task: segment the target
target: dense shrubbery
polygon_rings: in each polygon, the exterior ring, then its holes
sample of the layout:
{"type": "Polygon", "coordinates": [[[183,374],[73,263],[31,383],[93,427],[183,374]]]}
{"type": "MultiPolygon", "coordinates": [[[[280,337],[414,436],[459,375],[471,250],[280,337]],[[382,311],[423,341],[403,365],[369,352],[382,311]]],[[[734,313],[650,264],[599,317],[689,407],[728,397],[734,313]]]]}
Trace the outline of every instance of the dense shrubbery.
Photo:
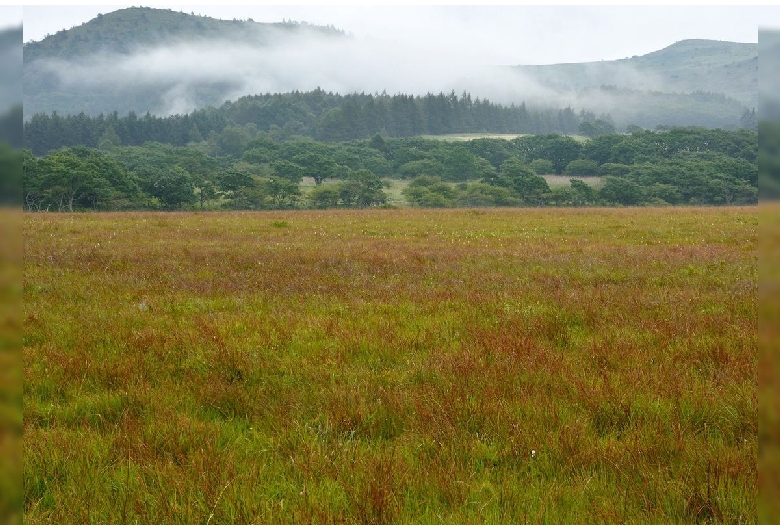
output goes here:
{"type": "Polygon", "coordinates": [[[24,153],[24,197],[26,209],[52,211],[146,209],[259,209],[365,207],[382,205],[388,201],[381,179],[392,178],[410,180],[403,194],[410,204],[423,207],[490,206],[691,204],[753,204],[757,202],[758,180],[757,153],[757,132],[684,128],[661,132],[637,131],[629,135],[610,134],[580,142],[560,134],[524,136],[512,140],[482,139],[465,142],[448,142],[419,138],[386,138],[376,134],[372,139],[335,143],[318,142],[306,137],[279,138],[273,133],[229,127],[220,135],[182,147],[150,142],[140,146],[120,146],[106,138],[102,149],[70,147],[37,158],[29,150],[24,153]],[[551,186],[539,174],[557,173],[573,177],[571,185],[551,186]],[[594,188],[575,177],[602,176],[600,185],[594,188]],[[306,176],[311,178],[317,186],[307,191],[300,186],[306,176]]]}

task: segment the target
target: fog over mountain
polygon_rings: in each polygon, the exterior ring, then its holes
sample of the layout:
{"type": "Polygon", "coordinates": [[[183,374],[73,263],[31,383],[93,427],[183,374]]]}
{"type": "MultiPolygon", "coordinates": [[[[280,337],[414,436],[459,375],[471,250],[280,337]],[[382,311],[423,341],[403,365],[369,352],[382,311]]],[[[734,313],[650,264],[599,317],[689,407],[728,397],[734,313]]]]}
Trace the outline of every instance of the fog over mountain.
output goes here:
{"type": "Polygon", "coordinates": [[[521,67],[482,64],[476,59],[444,53],[421,53],[415,47],[366,38],[358,39],[339,30],[303,24],[262,24],[249,21],[225,21],[148,8],[118,10],[73,29],[25,45],[25,117],[40,112],[78,113],[147,112],[158,115],[180,114],[247,95],[321,89],[345,94],[354,92],[414,94],[464,92],[502,104],[522,104],[559,108],[568,106],[612,115],[616,121],[651,127],[659,124],[682,125],[735,126],[744,111],[757,105],[757,53],[755,44],[720,43],[715,41],[684,41],[654,54],[618,61],[564,65],[521,67]]]}

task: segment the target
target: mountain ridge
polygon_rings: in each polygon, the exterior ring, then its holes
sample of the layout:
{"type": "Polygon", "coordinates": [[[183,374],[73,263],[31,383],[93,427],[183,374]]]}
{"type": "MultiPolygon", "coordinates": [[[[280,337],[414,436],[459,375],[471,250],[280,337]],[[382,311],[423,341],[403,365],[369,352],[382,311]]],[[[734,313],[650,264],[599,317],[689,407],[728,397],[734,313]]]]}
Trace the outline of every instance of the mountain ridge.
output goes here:
{"type": "Polygon", "coordinates": [[[143,7],[130,7],[102,14],[78,26],[62,30],[39,41],[24,42],[24,60],[28,63],[41,58],[75,58],[97,51],[90,48],[99,45],[101,51],[129,53],[134,47],[226,36],[234,37],[262,39],[262,32],[270,29],[293,31],[300,30],[317,32],[323,35],[345,36],[345,32],[332,26],[319,26],[303,22],[287,21],[271,23],[256,22],[251,19],[241,20],[227,20],[166,9],[143,7]],[[105,40],[103,31],[113,33],[105,40]]]}
{"type": "Polygon", "coordinates": [[[561,63],[549,65],[518,65],[511,67],[522,73],[530,74],[543,80],[545,85],[551,88],[566,88],[576,90],[599,87],[604,85],[627,89],[685,93],[704,91],[721,94],[739,101],[749,107],[757,106],[758,80],[758,48],[756,43],[741,43],[702,39],[686,39],[650,53],[612,61],[594,61],[579,63],[561,63]]]}
{"type": "MultiPolygon", "coordinates": [[[[297,22],[259,23],[252,20],[223,20],[176,11],[144,7],[123,9],[101,15],[81,25],[24,45],[25,118],[39,112],[97,115],[110,112],[166,115],[184,113],[254,94],[311,90],[325,83],[345,88],[333,90],[342,94],[379,91],[354,86],[378,72],[360,70],[364,63],[352,67],[347,58],[328,66],[331,55],[310,53],[321,43],[333,44],[328,52],[363,46],[349,35],[333,26],[317,26],[297,22]],[[287,44],[293,51],[293,61],[285,48],[287,44]]],[[[455,86],[461,79],[451,80],[453,86],[433,86],[417,91],[402,90],[398,93],[422,94],[463,90],[505,105],[526,103],[539,108],[577,108],[598,113],[609,113],[622,125],[692,125],[738,127],[741,114],[757,106],[757,44],[689,38],[648,54],[614,61],[495,67],[485,71],[487,83],[480,84],[474,76],[464,82],[479,86],[455,86]]]]}

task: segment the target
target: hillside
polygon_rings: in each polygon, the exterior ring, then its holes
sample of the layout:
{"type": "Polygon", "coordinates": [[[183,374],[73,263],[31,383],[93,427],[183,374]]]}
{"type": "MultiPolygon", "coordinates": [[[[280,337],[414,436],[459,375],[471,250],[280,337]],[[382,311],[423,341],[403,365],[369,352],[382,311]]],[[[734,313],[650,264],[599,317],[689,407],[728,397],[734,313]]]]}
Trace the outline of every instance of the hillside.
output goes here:
{"type": "MultiPolygon", "coordinates": [[[[100,16],[84,24],[24,45],[25,120],[40,112],[97,116],[102,113],[176,115],[237,100],[246,95],[308,91],[322,87],[339,94],[391,91],[384,83],[403,75],[382,65],[381,57],[367,54],[363,43],[334,28],[289,22],[271,24],[237,20],[228,21],[167,10],[131,7],[100,16]]],[[[610,114],[619,128],[632,124],[647,128],[691,125],[737,129],[744,113],[758,106],[757,45],[689,39],[641,57],[593,63],[504,67],[474,73],[464,71],[460,78],[439,79],[414,94],[461,91],[505,105],[526,103],[530,108],[583,110],[599,114],[610,114]]],[[[426,69],[435,69],[436,65],[427,63],[426,69]]]]}
{"type": "Polygon", "coordinates": [[[547,87],[579,92],[585,89],[607,86],[623,89],[670,93],[683,93],[706,92],[724,95],[752,108],[757,105],[758,79],[758,44],[700,40],[683,40],[656,52],[621,60],[539,66],[518,66],[514,68],[519,72],[531,76],[547,87]]]}
{"type": "Polygon", "coordinates": [[[292,22],[270,23],[257,23],[251,20],[221,20],[208,17],[167,10],[144,7],[132,7],[101,15],[79,26],[66,30],[62,30],[40,41],[25,43],[24,48],[24,62],[29,64],[39,59],[56,59],[67,60],[87,58],[96,53],[110,53],[127,54],[138,49],[199,40],[212,40],[227,39],[263,45],[268,45],[273,31],[281,30],[292,34],[304,32],[311,32],[326,36],[344,36],[344,32],[331,27],[316,26],[292,22]]]}
{"type": "Polygon", "coordinates": [[[311,25],[297,22],[257,23],[250,20],[222,20],[167,10],[148,8],[128,8],[101,15],[79,26],[24,45],[24,70],[25,118],[29,119],[34,113],[56,111],[61,114],[76,114],[82,111],[92,115],[117,111],[122,115],[132,111],[165,115],[192,111],[196,108],[222,104],[227,99],[241,94],[242,81],[234,79],[228,70],[218,78],[182,79],[181,70],[185,54],[195,70],[202,49],[212,50],[231,44],[257,52],[292,41],[302,42],[312,39],[346,38],[344,32],[331,27],[311,25]]]}

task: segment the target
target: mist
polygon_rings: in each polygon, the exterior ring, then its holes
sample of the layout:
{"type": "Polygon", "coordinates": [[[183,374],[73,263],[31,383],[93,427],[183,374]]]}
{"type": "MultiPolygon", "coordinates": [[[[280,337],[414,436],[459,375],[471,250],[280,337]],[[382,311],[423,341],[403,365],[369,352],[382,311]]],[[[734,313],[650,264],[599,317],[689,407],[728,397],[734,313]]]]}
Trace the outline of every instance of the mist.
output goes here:
{"type": "Polygon", "coordinates": [[[481,98],[505,105],[524,103],[531,107],[583,109],[598,113],[611,113],[618,121],[631,121],[631,107],[646,95],[616,94],[606,90],[596,90],[606,75],[614,86],[636,90],[671,91],[659,76],[640,71],[625,62],[578,64],[577,85],[573,86],[570,79],[545,78],[534,71],[534,67],[514,68],[507,65],[483,64],[478,54],[450,52],[441,48],[416,46],[374,38],[327,34],[302,26],[295,32],[265,26],[258,35],[240,35],[233,39],[214,39],[184,42],[150,48],[137,48],[125,54],[97,53],[75,61],[39,60],[35,63],[40,72],[57,78],[60,92],[109,94],[132,91],[150,94],[145,108],[109,109],[100,109],[103,113],[117,110],[123,114],[130,110],[164,116],[187,113],[208,106],[215,106],[249,95],[321,89],[344,95],[352,92],[424,95],[430,93],[469,92],[473,98],[481,98]]]}
{"type": "Polygon", "coordinates": [[[166,115],[190,112],[203,103],[197,95],[198,87],[224,85],[219,101],[209,102],[216,105],[247,95],[320,89],[344,94],[355,92],[423,95],[429,92],[469,91],[481,97],[499,98],[504,102],[527,100],[529,96],[549,96],[553,94],[536,83],[519,75],[454,55],[438,54],[376,39],[291,34],[273,29],[265,45],[222,40],[198,41],[148,49],[139,49],[128,55],[95,54],[78,62],[46,61],[40,67],[57,76],[64,90],[73,91],[108,88],[120,82],[123,88],[165,86],[159,106],[149,109],[153,114],[166,115]]]}

